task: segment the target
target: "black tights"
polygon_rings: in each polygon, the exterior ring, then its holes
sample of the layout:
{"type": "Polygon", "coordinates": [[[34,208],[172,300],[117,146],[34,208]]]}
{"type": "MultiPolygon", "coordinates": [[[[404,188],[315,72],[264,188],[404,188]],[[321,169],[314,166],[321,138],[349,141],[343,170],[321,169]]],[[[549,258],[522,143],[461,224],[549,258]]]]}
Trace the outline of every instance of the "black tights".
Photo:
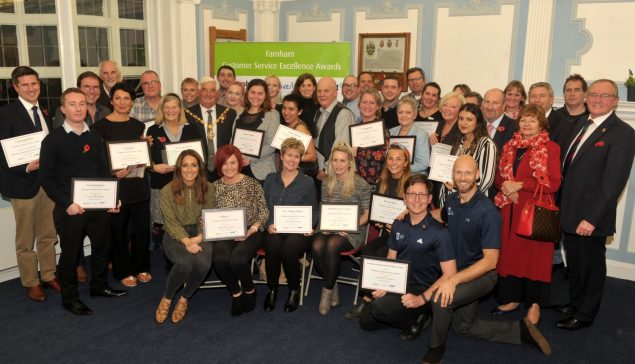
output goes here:
{"type": "Polygon", "coordinates": [[[276,287],[279,281],[281,262],[287,278],[288,284],[290,290],[299,290],[301,277],[301,266],[298,259],[307,251],[311,241],[310,237],[305,236],[301,234],[265,234],[265,238],[263,244],[266,258],[265,262],[267,277],[267,284],[271,287],[276,287]]]}
{"type": "Polygon", "coordinates": [[[346,237],[336,234],[319,234],[313,239],[312,254],[315,265],[320,273],[322,274],[324,288],[331,289],[334,287],[341,268],[341,258],[340,253],[354,248],[346,237]]]}

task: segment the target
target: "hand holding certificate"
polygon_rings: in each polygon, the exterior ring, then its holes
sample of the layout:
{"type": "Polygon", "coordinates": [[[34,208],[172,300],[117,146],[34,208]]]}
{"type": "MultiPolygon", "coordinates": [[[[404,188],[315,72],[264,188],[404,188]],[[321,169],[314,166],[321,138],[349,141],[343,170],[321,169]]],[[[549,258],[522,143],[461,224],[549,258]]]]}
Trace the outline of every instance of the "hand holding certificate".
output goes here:
{"type": "Polygon", "coordinates": [[[203,150],[202,143],[199,139],[194,141],[181,142],[169,143],[165,144],[165,150],[163,154],[163,159],[164,163],[170,166],[175,166],[178,158],[181,152],[189,149],[193,150],[198,153],[202,160],[206,162],[206,158],[203,158],[204,155],[203,150]]]}
{"type": "Polygon", "coordinates": [[[430,166],[430,170],[429,179],[432,180],[442,182],[452,182],[453,180],[452,172],[454,163],[458,156],[453,155],[441,154],[436,154],[430,166]]]}
{"type": "Polygon", "coordinates": [[[412,164],[414,161],[414,157],[416,142],[416,136],[391,136],[389,140],[389,145],[396,144],[403,146],[407,151],[408,149],[410,162],[412,164]]]}
{"type": "Polygon", "coordinates": [[[232,138],[232,144],[240,150],[242,154],[252,157],[256,158],[260,158],[260,155],[265,134],[264,131],[258,130],[250,130],[239,128],[235,128],[233,137],[232,138]]]}
{"type": "Polygon", "coordinates": [[[90,179],[72,178],[71,194],[73,203],[78,205],[85,210],[105,210],[118,208],[117,203],[118,181],[115,179],[90,179]]]}
{"type": "Polygon", "coordinates": [[[111,170],[118,170],[127,168],[129,166],[134,166],[141,165],[150,166],[151,164],[147,140],[132,140],[134,141],[112,142],[108,142],[107,145],[109,159],[111,167],[111,170]]]}
{"type": "Polygon", "coordinates": [[[377,194],[372,194],[369,220],[372,221],[387,224],[393,224],[394,220],[407,208],[403,200],[403,199],[390,197],[377,194]]]}
{"type": "Polygon", "coordinates": [[[423,128],[426,132],[428,137],[436,132],[439,122],[435,121],[417,121],[417,125],[423,128]]]}
{"type": "Polygon", "coordinates": [[[281,146],[285,139],[290,138],[294,138],[300,140],[303,144],[306,151],[312,139],[312,136],[298,131],[288,127],[284,125],[280,125],[277,130],[271,143],[271,146],[279,150],[281,149],[281,146]]]}
{"type": "Polygon", "coordinates": [[[403,294],[407,293],[408,276],[410,263],[406,261],[401,261],[378,258],[372,258],[364,256],[362,260],[361,281],[361,288],[369,290],[381,290],[394,293],[403,294]]]}
{"type": "Polygon", "coordinates": [[[321,204],[320,209],[320,215],[319,230],[325,232],[358,232],[359,224],[359,215],[358,213],[359,205],[329,204],[321,204]]]}
{"type": "Polygon", "coordinates": [[[247,227],[246,208],[229,208],[227,209],[210,209],[202,211],[203,227],[203,241],[232,240],[239,238],[243,238],[247,236],[247,227]]]}
{"type": "Polygon", "coordinates": [[[312,214],[312,206],[274,206],[274,221],[273,223],[276,229],[276,233],[310,233],[313,231],[312,214]]]}
{"type": "Polygon", "coordinates": [[[40,131],[15,137],[4,139],[0,141],[9,169],[10,168],[21,165],[26,164],[39,158],[41,143],[45,136],[44,132],[40,131]]]}
{"type": "Polygon", "coordinates": [[[351,146],[363,148],[374,147],[384,145],[385,142],[384,125],[382,121],[378,121],[372,122],[358,124],[349,126],[350,132],[351,146]]]}

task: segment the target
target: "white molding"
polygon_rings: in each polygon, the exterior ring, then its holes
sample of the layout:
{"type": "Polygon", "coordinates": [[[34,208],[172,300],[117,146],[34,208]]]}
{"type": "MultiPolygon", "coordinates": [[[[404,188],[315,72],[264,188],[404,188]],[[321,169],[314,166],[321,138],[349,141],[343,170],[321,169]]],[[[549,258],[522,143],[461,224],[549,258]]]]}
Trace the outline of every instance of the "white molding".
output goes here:
{"type": "Polygon", "coordinates": [[[254,41],[259,42],[273,42],[279,40],[279,30],[280,0],[253,0],[254,20],[254,41]]]}
{"type": "Polygon", "coordinates": [[[77,37],[77,28],[74,16],[74,6],[69,6],[68,2],[64,0],[56,0],[57,29],[59,46],[59,53],[61,72],[62,91],[69,87],[75,87],[78,73],[79,54],[78,49],[75,45],[77,37]],[[63,63],[62,59],[66,59],[63,63]]]}
{"type": "Polygon", "coordinates": [[[527,21],[526,38],[523,67],[523,83],[527,85],[542,81],[547,81],[549,74],[549,67],[551,55],[552,36],[555,10],[555,0],[532,0],[529,4],[527,21]]]}
{"type": "Polygon", "coordinates": [[[615,278],[623,279],[633,281],[635,281],[635,265],[611,260],[607,260],[607,276],[615,278]]]}

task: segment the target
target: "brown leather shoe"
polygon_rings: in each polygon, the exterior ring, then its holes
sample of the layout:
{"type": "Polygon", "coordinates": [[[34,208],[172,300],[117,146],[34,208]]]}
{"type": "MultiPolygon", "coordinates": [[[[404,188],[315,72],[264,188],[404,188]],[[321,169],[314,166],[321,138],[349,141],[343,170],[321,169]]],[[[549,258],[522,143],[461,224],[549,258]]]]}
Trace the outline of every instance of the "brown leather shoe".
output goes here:
{"type": "Polygon", "coordinates": [[[60,293],[61,291],[61,287],[59,282],[57,278],[53,278],[52,280],[45,282],[43,282],[42,286],[45,288],[50,288],[57,293],[60,293]]]}
{"type": "Polygon", "coordinates": [[[178,301],[172,313],[171,320],[173,323],[177,323],[183,320],[187,311],[188,305],[188,300],[183,297],[181,297],[178,301]]]}
{"type": "Polygon", "coordinates": [[[81,264],[79,265],[78,265],[76,269],[77,273],[77,279],[79,283],[83,283],[87,282],[87,273],[85,267],[81,264]]]}
{"type": "Polygon", "coordinates": [[[46,295],[44,291],[40,285],[35,286],[27,288],[27,294],[30,299],[37,302],[41,302],[45,300],[46,299],[46,295]]]}

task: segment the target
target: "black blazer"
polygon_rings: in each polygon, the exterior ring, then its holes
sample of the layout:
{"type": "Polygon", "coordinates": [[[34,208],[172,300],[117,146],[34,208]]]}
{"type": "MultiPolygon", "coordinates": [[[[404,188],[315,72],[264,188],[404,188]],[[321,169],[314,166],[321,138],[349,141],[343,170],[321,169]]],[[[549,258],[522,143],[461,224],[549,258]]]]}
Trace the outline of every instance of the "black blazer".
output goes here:
{"type": "MultiPolygon", "coordinates": [[[[232,143],[231,142],[234,124],[236,117],[236,112],[232,109],[230,109],[227,114],[224,122],[217,124],[217,147],[232,143]]],[[[200,137],[204,142],[203,144],[205,149],[207,148],[207,134],[203,125],[188,113],[186,112],[186,118],[189,123],[196,126],[199,133],[200,137]]],[[[200,104],[197,104],[187,109],[192,113],[203,119],[201,112],[200,104]]],[[[216,104],[216,116],[217,118],[225,111],[226,107],[216,104]]],[[[206,155],[210,154],[205,150],[206,155]]]]}
{"type": "MultiPolygon", "coordinates": [[[[111,99],[110,97],[102,86],[101,88],[100,86],[100,96],[98,100],[97,99],[97,103],[102,105],[109,109],[111,111],[113,111],[113,106],[111,103],[111,99]]],[[[96,118],[96,120],[94,121],[100,120],[96,118]]]]}
{"type": "Polygon", "coordinates": [[[517,129],[517,121],[503,114],[503,117],[494,135],[493,140],[498,148],[499,152],[499,156],[504,144],[511,140],[514,134],[517,129]]]}
{"type": "MultiPolygon", "coordinates": [[[[40,177],[39,170],[28,173],[26,171],[26,165],[22,165],[9,168],[4,154],[0,150],[2,169],[0,176],[1,181],[0,194],[4,197],[22,199],[29,199],[34,197],[37,193],[40,187],[40,177]]],[[[10,103],[0,109],[0,140],[36,132],[36,128],[29,114],[19,100],[10,103]]],[[[52,132],[52,122],[49,116],[43,113],[45,121],[50,132],[52,132]]]]}
{"type": "Polygon", "coordinates": [[[550,139],[555,142],[560,146],[561,150],[568,148],[568,142],[572,131],[574,127],[571,123],[562,116],[562,114],[556,112],[553,108],[549,115],[548,120],[549,124],[547,129],[549,134],[550,139]]]}
{"type": "MultiPolygon", "coordinates": [[[[567,173],[563,178],[561,189],[561,225],[564,232],[574,234],[581,220],[586,220],[596,227],[591,235],[600,237],[613,235],[615,231],[617,201],[624,188],[629,176],[635,153],[635,130],[621,119],[613,112],[585,141],[578,150],[568,169],[567,173]]],[[[561,160],[564,160],[572,140],[579,132],[583,126],[582,122],[574,131],[569,141],[561,151],[561,160]]]]}

